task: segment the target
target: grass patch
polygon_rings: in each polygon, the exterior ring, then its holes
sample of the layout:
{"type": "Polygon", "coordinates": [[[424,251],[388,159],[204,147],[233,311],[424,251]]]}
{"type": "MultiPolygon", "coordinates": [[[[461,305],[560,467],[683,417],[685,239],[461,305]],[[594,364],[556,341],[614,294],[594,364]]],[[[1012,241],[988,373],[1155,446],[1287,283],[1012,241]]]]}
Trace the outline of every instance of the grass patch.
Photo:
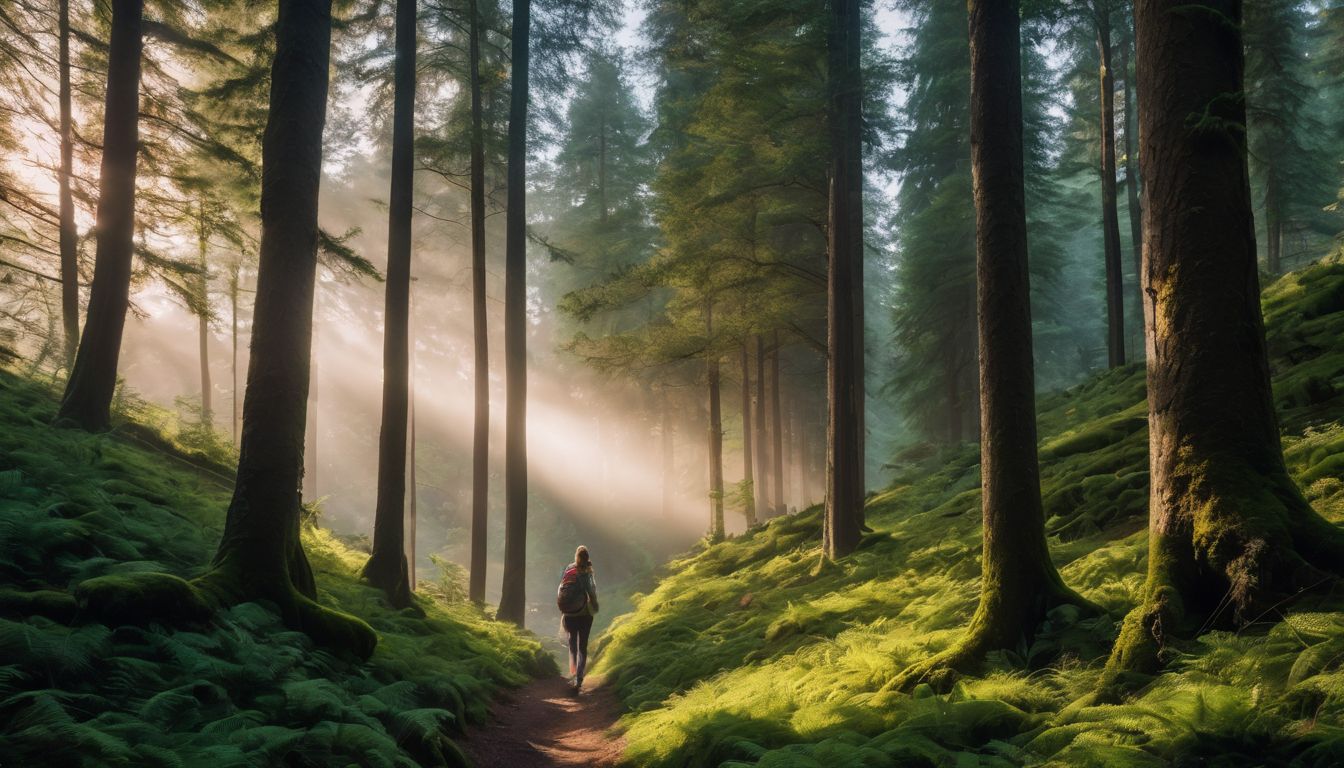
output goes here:
{"type": "Polygon", "coordinates": [[[250,602],[210,616],[184,616],[172,609],[188,599],[189,584],[157,573],[189,580],[205,569],[219,537],[232,474],[221,471],[218,450],[182,432],[157,428],[163,414],[124,423],[105,436],[48,428],[55,411],[54,394],[42,385],[0,369],[0,762],[17,765],[408,766],[465,764],[451,738],[485,716],[489,699],[499,687],[517,685],[553,664],[535,639],[493,621],[446,587],[417,595],[417,610],[394,611],[356,577],[366,555],[353,551],[324,529],[305,529],[304,542],[317,578],[320,603],[364,618],[381,638],[373,658],[366,664],[314,647],[306,635],[286,629],[270,606],[250,602]],[[79,607],[102,590],[123,594],[140,586],[153,591],[148,600],[187,620],[171,628],[100,601],[97,617],[79,607]]]}
{"type": "MultiPolygon", "coordinates": [[[[982,677],[964,679],[946,696],[922,687],[909,696],[891,691],[891,681],[905,666],[951,645],[964,629],[978,601],[980,531],[978,459],[974,446],[910,450],[893,488],[869,498],[867,521],[875,529],[855,555],[821,566],[819,509],[780,519],[742,537],[699,548],[665,567],[661,581],[602,637],[599,664],[631,711],[624,720],[630,764],[641,766],[915,766],[1251,764],[1338,765],[1344,760],[1344,603],[1328,596],[1308,597],[1238,633],[1212,632],[1184,645],[1182,658],[1121,705],[1090,704],[1121,617],[1137,602],[1146,570],[1147,438],[1143,369],[1130,365],[1040,400],[1042,485],[1053,557],[1068,583],[1112,613],[1110,618],[1084,620],[1067,608],[1052,613],[1035,644],[993,654],[982,677]]],[[[1264,302],[1273,376],[1288,466],[1313,506],[1333,522],[1344,519],[1344,264],[1327,262],[1281,278],[1266,289],[1264,302]]]]}

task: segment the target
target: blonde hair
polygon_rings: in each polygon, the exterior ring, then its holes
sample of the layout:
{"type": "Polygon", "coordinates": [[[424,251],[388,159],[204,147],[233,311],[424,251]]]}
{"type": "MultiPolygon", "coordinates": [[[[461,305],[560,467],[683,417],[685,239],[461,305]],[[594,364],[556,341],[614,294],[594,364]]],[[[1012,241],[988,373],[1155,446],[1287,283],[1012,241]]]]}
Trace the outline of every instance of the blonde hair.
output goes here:
{"type": "Polygon", "coordinates": [[[580,568],[591,568],[591,562],[589,552],[586,546],[581,545],[576,548],[574,560],[576,565],[580,568]]]}

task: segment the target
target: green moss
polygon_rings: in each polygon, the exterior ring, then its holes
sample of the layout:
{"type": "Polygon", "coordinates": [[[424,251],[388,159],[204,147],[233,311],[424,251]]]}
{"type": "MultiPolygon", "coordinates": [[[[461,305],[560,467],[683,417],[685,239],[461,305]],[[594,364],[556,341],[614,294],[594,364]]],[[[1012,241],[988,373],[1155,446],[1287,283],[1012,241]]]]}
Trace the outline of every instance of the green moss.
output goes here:
{"type": "MultiPolygon", "coordinates": [[[[989,655],[979,674],[899,693],[898,674],[960,643],[978,601],[980,527],[977,456],[973,446],[911,448],[899,457],[894,485],[868,499],[867,521],[878,532],[871,545],[821,570],[818,511],[772,521],[746,536],[688,553],[602,637],[599,664],[632,712],[624,720],[631,764],[643,766],[1040,765],[1339,764],[1344,745],[1344,608],[1330,596],[1305,597],[1238,633],[1217,631],[1164,647],[1152,642],[1154,621],[1180,621],[1174,591],[1146,592],[1148,476],[1143,367],[1132,364],[1040,400],[1041,475],[1052,554],[1066,582],[1125,622],[1060,613],[1046,617],[1034,644],[989,655]],[[1112,644],[1118,642],[1147,674],[1105,668],[1112,644]],[[749,592],[749,608],[736,608],[749,592]]],[[[1344,524],[1344,421],[1344,265],[1325,264],[1280,279],[1266,289],[1265,304],[1276,393],[1300,390],[1307,397],[1280,398],[1286,462],[1309,502],[1329,520],[1344,524]]]]}
{"type": "Polygon", "coordinates": [[[141,625],[158,622],[170,624],[205,622],[213,613],[213,607],[196,587],[182,578],[167,573],[131,573],[98,577],[81,582],[73,590],[82,618],[110,625],[130,624],[141,625]]]}
{"type": "MultiPolygon", "coordinates": [[[[231,488],[215,469],[183,458],[175,439],[153,440],[123,425],[102,436],[48,428],[58,392],[0,369],[0,745],[7,765],[187,765],[465,765],[451,738],[486,717],[489,702],[500,687],[517,685],[555,665],[536,640],[490,618],[466,601],[417,596],[419,612],[392,611],[356,576],[366,556],[339,543],[328,531],[307,528],[302,536],[320,588],[317,604],[294,596],[287,616],[279,602],[220,601],[203,576],[218,542],[231,488]],[[367,657],[374,631],[381,639],[371,657],[367,657]]],[[[163,413],[140,406],[159,436],[178,434],[163,413]]]]}

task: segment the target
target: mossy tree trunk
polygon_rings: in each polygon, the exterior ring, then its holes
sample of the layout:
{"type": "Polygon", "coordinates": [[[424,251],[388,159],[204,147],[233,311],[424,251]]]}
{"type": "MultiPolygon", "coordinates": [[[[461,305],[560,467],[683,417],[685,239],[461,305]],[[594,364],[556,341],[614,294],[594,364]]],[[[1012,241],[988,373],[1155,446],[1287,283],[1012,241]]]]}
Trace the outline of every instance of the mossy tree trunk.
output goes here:
{"type": "Polygon", "coordinates": [[[108,72],[105,99],[103,146],[96,223],[96,260],[85,327],[56,421],[90,431],[103,431],[109,427],[111,402],[115,392],[119,356],[129,299],[135,228],[134,208],[138,149],[138,124],[142,42],[143,0],[114,0],[108,51],[108,72]]]}
{"type": "Polygon", "coordinates": [[[530,0],[514,0],[511,36],[511,99],[508,135],[505,291],[505,354],[506,406],[505,465],[505,528],[503,589],[497,615],[522,627],[525,617],[525,590],[528,469],[527,465],[526,422],[527,371],[526,366],[526,192],[527,120],[529,85],[530,0]]]}
{"type": "Polygon", "coordinates": [[[73,140],[69,0],[58,0],[58,80],[60,159],[58,175],[59,242],[63,329],[64,333],[64,362],[68,372],[73,369],[79,336],[79,299],[78,240],[71,183],[73,175],[73,140]]]}
{"type": "Polygon", "coordinates": [[[484,140],[480,67],[480,16],[477,0],[469,0],[469,68],[471,105],[470,170],[470,210],[472,246],[472,297],[474,360],[474,404],[472,484],[472,512],[469,577],[469,599],[478,604],[484,604],[487,557],[490,410],[489,401],[489,352],[486,285],[485,174],[484,140]]]}
{"type": "Polygon", "coordinates": [[[372,653],[377,637],[364,621],[319,607],[310,599],[315,587],[300,542],[300,492],[310,366],[313,301],[316,265],[318,195],[327,97],[332,0],[281,0],[276,28],[276,49],[271,78],[270,108],[262,146],[261,243],[250,360],[248,367],[239,462],[235,489],[212,569],[195,584],[216,605],[266,599],[278,605],[288,625],[308,633],[324,644],[344,648],[365,657],[372,653]]]}
{"type": "Polygon", "coordinates": [[[964,638],[948,650],[903,672],[897,683],[904,688],[925,680],[942,683],[951,673],[975,668],[988,650],[1018,648],[1029,642],[1048,611],[1062,604],[1088,605],[1064,585],[1050,558],[1046,542],[1038,469],[1023,157],[1019,2],[971,0],[969,7],[971,70],[971,139],[975,205],[980,366],[980,402],[983,539],[981,599],[964,638]]]}
{"type": "Polygon", "coordinates": [[[1344,534],[1311,510],[1286,472],[1272,399],[1265,345],[1246,154],[1244,101],[1227,97],[1243,91],[1242,4],[1237,0],[1204,0],[1175,7],[1161,0],[1136,2],[1138,89],[1141,131],[1140,164],[1145,182],[1144,265],[1151,492],[1148,578],[1143,603],[1127,617],[1109,664],[1111,672],[1152,672],[1163,663],[1174,639],[1208,628],[1243,624],[1305,589],[1324,583],[1344,566],[1344,534]]]}
{"type": "Polygon", "coordinates": [[[413,191],[414,98],[416,83],[416,0],[397,0],[395,14],[394,99],[387,272],[385,284],[385,305],[382,408],[379,447],[378,481],[372,552],[362,572],[369,583],[381,589],[394,607],[406,607],[411,601],[405,538],[406,478],[409,408],[409,346],[412,201],[413,191]]]}
{"type": "Polygon", "coordinates": [[[861,3],[857,0],[831,0],[827,49],[827,103],[830,135],[828,229],[827,314],[827,399],[828,403],[826,495],[822,546],[827,557],[836,558],[852,553],[860,539],[863,512],[862,333],[863,207],[861,38],[861,3]]]}
{"type": "Polygon", "coordinates": [[[1112,368],[1125,365],[1125,343],[1123,273],[1118,217],[1114,103],[1114,75],[1111,65],[1112,45],[1110,0],[1095,0],[1093,7],[1100,67],[1100,116],[1101,156],[1100,173],[1106,289],[1108,365],[1112,368]]]}

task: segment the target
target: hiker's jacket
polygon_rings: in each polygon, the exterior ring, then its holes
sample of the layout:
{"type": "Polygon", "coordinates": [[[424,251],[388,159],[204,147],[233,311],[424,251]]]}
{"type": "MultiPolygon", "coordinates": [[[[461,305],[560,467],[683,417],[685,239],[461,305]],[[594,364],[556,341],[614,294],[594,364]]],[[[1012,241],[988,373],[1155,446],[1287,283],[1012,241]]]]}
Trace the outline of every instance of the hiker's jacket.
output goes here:
{"type": "Polygon", "coordinates": [[[578,582],[584,590],[588,598],[583,608],[576,612],[567,612],[562,615],[567,616],[594,616],[599,610],[595,578],[592,568],[584,569],[579,569],[575,563],[570,563],[565,570],[567,574],[572,568],[576,571],[578,582]]]}

